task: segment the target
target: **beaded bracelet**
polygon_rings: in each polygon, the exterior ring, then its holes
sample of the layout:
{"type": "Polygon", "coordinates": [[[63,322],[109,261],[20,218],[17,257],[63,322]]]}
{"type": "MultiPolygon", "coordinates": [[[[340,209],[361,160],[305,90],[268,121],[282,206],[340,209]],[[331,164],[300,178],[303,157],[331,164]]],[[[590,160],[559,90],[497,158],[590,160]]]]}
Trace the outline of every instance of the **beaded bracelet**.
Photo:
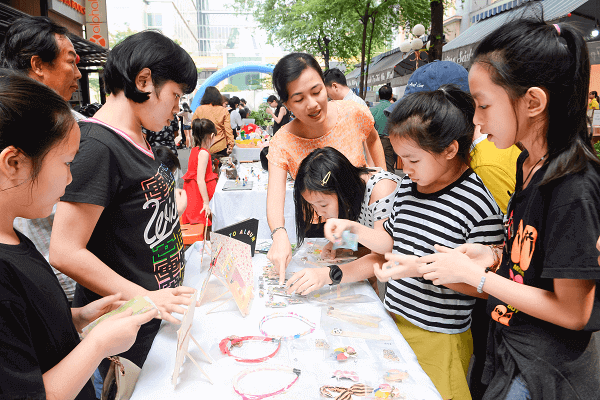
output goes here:
{"type": "Polygon", "coordinates": [[[282,337],[278,338],[282,341],[292,340],[306,335],[312,333],[315,329],[315,324],[310,321],[304,317],[301,316],[293,312],[287,313],[276,313],[263,317],[259,324],[259,329],[261,333],[265,336],[270,337],[262,328],[263,323],[271,319],[282,317],[290,317],[298,319],[304,322],[309,325],[310,329],[302,333],[297,334],[289,336],[282,337]]]}
{"type": "Polygon", "coordinates": [[[233,388],[236,393],[241,396],[243,400],[258,400],[277,395],[283,393],[293,386],[299,378],[301,372],[299,369],[283,366],[265,366],[257,368],[250,368],[245,370],[241,372],[234,378],[233,383],[233,388]],[[279,371],[290,372],[296,374],[295,379],[291,383],[280,389],[274,392],[266,394],[250,394],[242,393],[239,388],[239,383],[241,379],[248,375],[260,371],[279,371]]]}
{"type": "Polygon", "coordinates": [[[270,358],[276,355],[280,349],[281,345],[281,340],[278,338],[265,337],[257,336],[247,336],[243,337],[228,337],[220,341],[219,347],[222,353],[229,356],[234,358],[236,361],[246,363],[259,363],[265,361],[270,358]],[[278,345],[274,352],[266,356],[260,358],[254,359],[241,358],[230,353],[231,348],[235,346],[238,347],[245,341],[273,342],[278,342],[278,345]]]}

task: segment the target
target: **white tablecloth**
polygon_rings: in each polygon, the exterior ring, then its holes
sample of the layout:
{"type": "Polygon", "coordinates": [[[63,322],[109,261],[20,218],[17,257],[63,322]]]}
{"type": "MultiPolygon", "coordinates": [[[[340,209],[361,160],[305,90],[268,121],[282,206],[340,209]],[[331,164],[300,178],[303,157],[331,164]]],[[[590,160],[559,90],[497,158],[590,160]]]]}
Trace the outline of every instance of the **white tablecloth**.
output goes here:
{"type": "MultiPolygon", "coordinates": [[[[248,177],[248,181],[253,183],[252,190],[245,190],[223,191],[222,189],[227,179],[223,172],[220,177],[210,204],[213,214],[213,231],[217,230],[248,218],[255,218],[259,220],[258,239],[270,239],[270,230],[267,222],[266,205],[267,194],[268,172],[263,170],[259,163],[243,163],[237,168],[240,178],[248,177]],[[256,176],[252,176],[252,170],[256,176]]],[[[296,242],[295,211],[293,196],[293,182],[288,182],[286,191],[284,215],[286,223],[285,224],[288,236],[292,244],[296,242]]]]}
{"type": "Polygon", "coordinates": [[[239,161],[260,161],[260,153],[261,149],[257,147],[247,148],[237,147],[239,146],[235,145],[232,151],[231,155],[235,157],[239,161]]]}
{"type": "MultiPolygon", "coordinates": [[[[197,347],[190,340],[189,351],[215,384],[211,384],[189,359],[185,360],[177,386],[173,387],[171,380],[175,361],[177,337],[176,326],[163,322],[139,377],[132,400],[241,399],[233,390],[232,383],[234,376],[246,368],[254,368],[266,365],[283,365],[301,369],[301,376],[288,392],[273,398],[278,399],[301,400],[306,399],[323,400],[318,390],[323,384],[348,387],[355,382],[344,380],[338,382],[330,376],[336,370],[354,370],[359,376],[360,381],[376,387],[383,382],[382,367],[399,369],[409,372],[409,379],[401,383],[392,383],[409,399],[441,399],[429,378],[420,367],[413,352],[399,332],[371,287],[365,282],[353,284],[347,292],[366,295],[374,301],[335,307],[345,307],[355,312],[379,316],[383,319],[379,324],[379,333],[391,336],[393,340],[386,342],[351,338],[327,337],[321,326],[321,311],[326,307],[313,300],[309,302],[280,309],[265,308],[265,298],[258,297],[258,278],[267,262],[265,255],[257,254],[253,257],[255,292],[255,297],[248,316],[243,318],[232,301],[219,308],[219,312],[205,313],[221,301],[209,302],[223,291],[223,287],[214,276],[210,279],[201,306],[196,309],[191,333],[205,351],[214,356],[215,361],[211,364],[206,361],[197,347]],[[290,312],[291,310],[317,324],[317,329],[309,335],[283,343],[281,349],[272,359],[260,364],[242,364],[229,357],[219,356],[218,342],[229,335],[245,336],[250,335],[260,336],[259,323],[263,316],[276,312],[290,312]],[[357,351],[357,357],[342,363],[333,360],[330,353],[341,344],[353,346],[357,351]],[[395,362],[382,360],[382,347],[388,346],[400,359],[395,362]],[[327,339],[330,344],[330,350],[319,350],[315,348],[315,339],[327,339]]],[[[252,393],[270,393],[282,387],[293,379],[292,374],[260,372],[242,380],[243,388],[257,387],[264,390],[246,390],[252,393]]],[[[289,318],[266,321],[264,329],[273,335],[288,335],[305,331],[307,327],[303,322],[289,318]]],[[[208,268],[209,257],[205,257],[203,269],[194,258],[197,254],[186,264],[185,285],[200,288],[203,276],[208,268]]],[[[294,257],[289,269],[290,273],[302,267],[299,262],[302,251],[294,257]]],[[[261,355],[265,355],[265,348],[255,345],[262,351],[261,355]]]]}

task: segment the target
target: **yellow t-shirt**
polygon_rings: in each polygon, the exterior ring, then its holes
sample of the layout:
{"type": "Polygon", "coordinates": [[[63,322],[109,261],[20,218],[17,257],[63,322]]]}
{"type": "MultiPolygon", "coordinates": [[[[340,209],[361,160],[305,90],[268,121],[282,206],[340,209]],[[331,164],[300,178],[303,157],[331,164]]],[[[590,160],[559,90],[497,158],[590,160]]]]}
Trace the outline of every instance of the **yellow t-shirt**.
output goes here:
{"type": "Polygon", "coordinates": [[[600,105],[596,99],[592,99],[588,104],[588,109],[598,110],[600,109],[600,105]]]}
{"type": "Polygon", "coordinates": [[[506,214],[508,202],[510,198],[510,193],[514,193],[516,182],[516,163],[521,151],[514,145],[507,149],[499,149],[491,142],[486,139],[479,141],[471,152],[471,167],[474,171],[481,179],[494,198],[503,213],[506,214]]]}

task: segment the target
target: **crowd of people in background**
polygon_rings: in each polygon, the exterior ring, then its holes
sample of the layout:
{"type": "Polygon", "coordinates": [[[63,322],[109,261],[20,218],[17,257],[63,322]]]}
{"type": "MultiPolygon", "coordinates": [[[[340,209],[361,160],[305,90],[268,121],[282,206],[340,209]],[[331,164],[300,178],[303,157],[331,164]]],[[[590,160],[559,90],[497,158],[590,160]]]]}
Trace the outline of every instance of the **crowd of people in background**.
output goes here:
{"type": "MultiPolygon", "coordinates": [[[[268,256],[283,286],[293,253],[284,218],[287,176],[295,180],[294,197],[298,245],[306,238],[325,237],[330,241],[321,255],[326,259],[338,256],[332,245],[347,231],[356,234],[361,245],[354,262],[299,270],[286,281],[288,293],[308,294],[325,286],[369,279],[377,291],[377,281],[385,283],[384,305],[443,399],[593,399],[600,393],[600,357],[593,333],[600,330],[600,257],[600,160],[592,147],[588,111],[600,109],[597,91],[589,92],[590,60],[584,37],[568,23],[552,24],[531,17],[508,22],[483,39],[474,50],[470,71],[452,61],[432,61],[413,72],[403,96],[396,102],[389,84],[378,89],[379,103],[371,108],[349,88],[343,72],[335,68],[324,71],[312,54],[292,53],[280,59],[273,71],[274,94],[266,99],[274,130],[265,160],[268,168],[267,215],[272,241],[268,256]],[[466,375],[474,355],[469,383],[466,375]]],[[[210,204],[220,175],[213,160],[231,155],[236,138],[251,113],[244,98],[225,98],[214,85],[206,88],[195,111],[181,98],[195,90],[199,74],[190,55],[172,40],[154,30],[132,34],[111,49],[103,71],[107,95],[106,104],[73,111],[67,103],[81,79],[75,50],[65,28],[44,17],[26,17],[10,25],[1,48],[0,91],[0,263],[0,398],[100,399],[104,380],[116,354],[142,368],[162,320],[177,324],[195,289],[183,286],[185,267],[180,224],[212,225],[210,204]],[[138,295],[149,297],[157,309],[135,316],[127,311],[104,320],[82,339],[78,334],[92,321],[138,295]],[[191,149],[183,190],[176,187],[181,167],[177,149],[191,149]]]]}

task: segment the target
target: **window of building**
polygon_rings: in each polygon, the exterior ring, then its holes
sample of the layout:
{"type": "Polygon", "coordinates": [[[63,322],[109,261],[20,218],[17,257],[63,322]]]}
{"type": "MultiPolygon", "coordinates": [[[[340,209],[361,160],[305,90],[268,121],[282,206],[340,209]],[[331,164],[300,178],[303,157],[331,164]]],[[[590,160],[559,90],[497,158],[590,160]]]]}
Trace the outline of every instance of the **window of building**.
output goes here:
{"type": "Polygon", "coordinates": [[[156,29],[162,29],[162,14],[158,13],[147,13],[147,17],[146,21],[147,23],[147,28],[156,29]]]}

